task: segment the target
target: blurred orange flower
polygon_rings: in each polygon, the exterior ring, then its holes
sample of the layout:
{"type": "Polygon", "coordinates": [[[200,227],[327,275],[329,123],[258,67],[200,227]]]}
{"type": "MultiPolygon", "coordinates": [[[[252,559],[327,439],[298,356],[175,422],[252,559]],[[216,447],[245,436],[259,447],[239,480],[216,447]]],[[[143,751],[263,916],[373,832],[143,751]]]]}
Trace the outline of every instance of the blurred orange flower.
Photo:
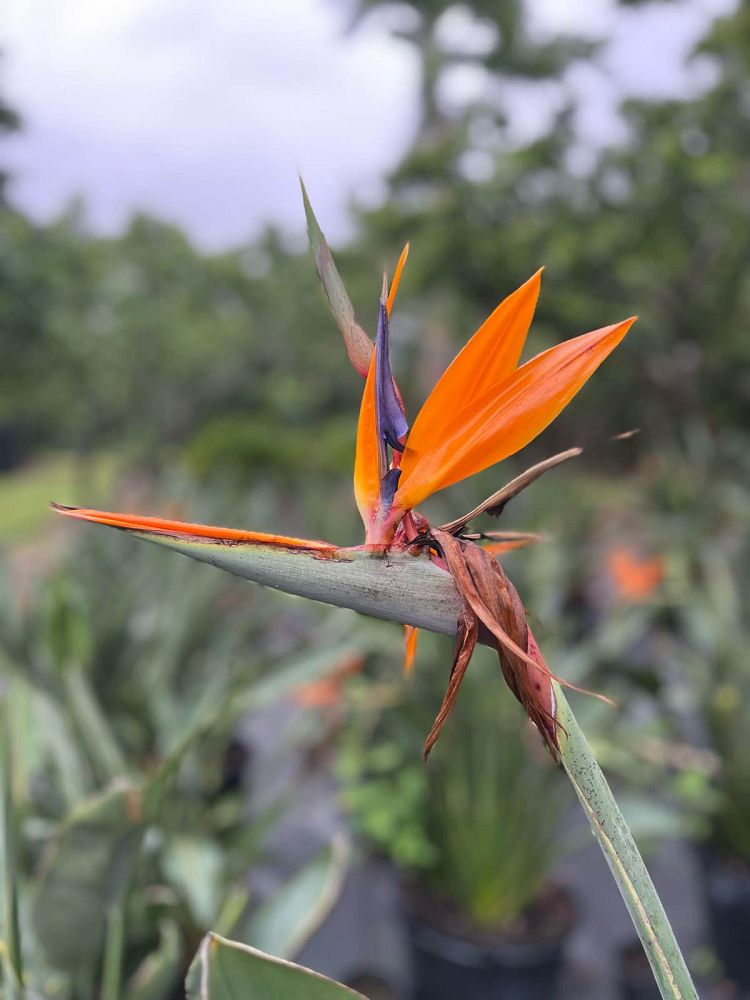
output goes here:
{"type": "Polygon", "coordinates": [[[310,708],[325,708],[338,704],[341,700],[344,686],[347,679],[355,674],[360,672],[364,663],[364,656],[357,654],[348,654],[338,661],[333,663],[330,672],[320,680],[300,685],[295,689],[291,697],[292,701],[298,705],[310,708]]]}
{"type": "Polygon", "coordinates": [[[638,603],[644,601],[653,594],[663,580],[665,575],[664,562],[661,556],[644,557],[625,545],[613,545],[606,554],[606,568],[618,598],[625,602],[638,603]]]}

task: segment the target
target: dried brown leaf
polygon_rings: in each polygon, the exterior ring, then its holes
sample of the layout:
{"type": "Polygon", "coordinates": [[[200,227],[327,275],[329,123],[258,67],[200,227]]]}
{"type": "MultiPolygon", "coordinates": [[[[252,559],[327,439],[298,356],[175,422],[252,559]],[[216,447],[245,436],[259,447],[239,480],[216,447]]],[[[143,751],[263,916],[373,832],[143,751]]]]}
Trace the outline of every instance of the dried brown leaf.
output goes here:
{"type": "Polygon", "coordinates": [[[467,668],[477,643],[479,630],[479,623],[477,617],[466,602],[457,620],[457,629],[453,660],[448,685],[441,705],[432,727],[424,743],[423,756],[426,761],[441,732],[443,726],[454,705],[467,668]]]}
{"type": "Polygon", "coordinates": [[[433,535],[459,592],[474,614],[495,638],[500,665],[505,681],[539,731],[553,756],[557,760],[559,752],[558,724],[555,718],[555,703],[550,672],[529,632],[524,609],[518,593],[502,569],[491,556],[473,543],[460,541],[441,529],[434,529],[433,535]]]}
{"type": "Polygon", "coordinates": [[[456,534],[469,522],[483,513],[487,513],[493,516],[499,516],[507,503],[548,471],[564,462],[581,454],[584,449],[576,447],[554,455],[533,466],[519,475],[466,514],[440,526],[442,530],[451,534],[456,534]]]}

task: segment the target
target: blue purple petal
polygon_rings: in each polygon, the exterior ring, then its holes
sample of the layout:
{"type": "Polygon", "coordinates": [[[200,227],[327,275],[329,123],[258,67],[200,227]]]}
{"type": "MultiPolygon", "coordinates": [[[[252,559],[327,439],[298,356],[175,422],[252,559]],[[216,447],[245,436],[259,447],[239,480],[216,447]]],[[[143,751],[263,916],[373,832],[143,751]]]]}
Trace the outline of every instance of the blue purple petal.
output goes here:
{"type": "Polygon", "coordinates": [[[380,485],[380,498],[381,512],[389,511],[392,506],[394,497],[398,486],[398,482],[401,474],[401,468],[392,468],[386,473],[381,480],[380,485]]]}
{"type": "Polygon", "coordinates": [[[376,405],[378,436],[380,441],[389,444],[394,450],[403,451],[403,446],[399,440],[408,432],[408,425],[402,405],[395,388],[390,366],[387,309],[385,303],[381,301],[376,342],[376,405]]]}

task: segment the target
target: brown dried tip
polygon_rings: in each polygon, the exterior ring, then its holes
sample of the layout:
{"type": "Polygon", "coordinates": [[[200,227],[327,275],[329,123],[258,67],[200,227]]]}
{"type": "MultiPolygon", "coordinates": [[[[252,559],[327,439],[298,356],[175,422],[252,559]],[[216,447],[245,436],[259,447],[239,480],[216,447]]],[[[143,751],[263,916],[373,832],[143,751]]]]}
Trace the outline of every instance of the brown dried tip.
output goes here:
{"type": "Polygon", "coordinates": [[[527,625],[524,609],[516,589],[492,556],[473,543],[459,540],[445,530],[433,529],[432,537],[443,557],[464,604],[458,623],[454,658],[448,687],[434,724],[425,742],[424,753],[426,760],[457,698],[459,688],[478,639],[480,622],[493,635],[504,679],[530,719],[535,724],[554,759],[559,760],[558,732],[562,728],[555,717],[556,707],[551,674],[527,625]]]}

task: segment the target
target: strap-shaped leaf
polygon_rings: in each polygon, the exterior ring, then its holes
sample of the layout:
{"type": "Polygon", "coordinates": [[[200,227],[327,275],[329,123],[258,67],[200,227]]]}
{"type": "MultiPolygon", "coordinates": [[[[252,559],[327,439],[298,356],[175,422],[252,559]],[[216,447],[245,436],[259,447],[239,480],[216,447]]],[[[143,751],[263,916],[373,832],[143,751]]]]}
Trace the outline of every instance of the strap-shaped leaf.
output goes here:
{"type": "Polygon", "coordinates": [[[292,876],[255,914],[249,926],[247,936],[254,946],[278,956],[288,958],[296,955],[330,912],[340,893],[349,857],[349,844],[343,836],[333,840],[327,847],[292,876]]]}
{"type": "Polygon", "coordinates": [[[189,971],[186,982],[187,1000],[290,1000],[365,1000],[361,994],[311,970],[272,956],[249,946],[228,940],[212,933],[205,937],[189,971]]]}
{"type": "Polygon", "coordinates": [[[94,960],[100,953],[104,932],[102,916],[121,895],[130,878],[131,869],[139,849],[143,831],[142,796],[139,787],[120,779],[100,793],[83,802],[67,819],[43,861],[32,912],[36,934],[51,962],[63,968],[73,968],[78,964],[94,960]]]}

